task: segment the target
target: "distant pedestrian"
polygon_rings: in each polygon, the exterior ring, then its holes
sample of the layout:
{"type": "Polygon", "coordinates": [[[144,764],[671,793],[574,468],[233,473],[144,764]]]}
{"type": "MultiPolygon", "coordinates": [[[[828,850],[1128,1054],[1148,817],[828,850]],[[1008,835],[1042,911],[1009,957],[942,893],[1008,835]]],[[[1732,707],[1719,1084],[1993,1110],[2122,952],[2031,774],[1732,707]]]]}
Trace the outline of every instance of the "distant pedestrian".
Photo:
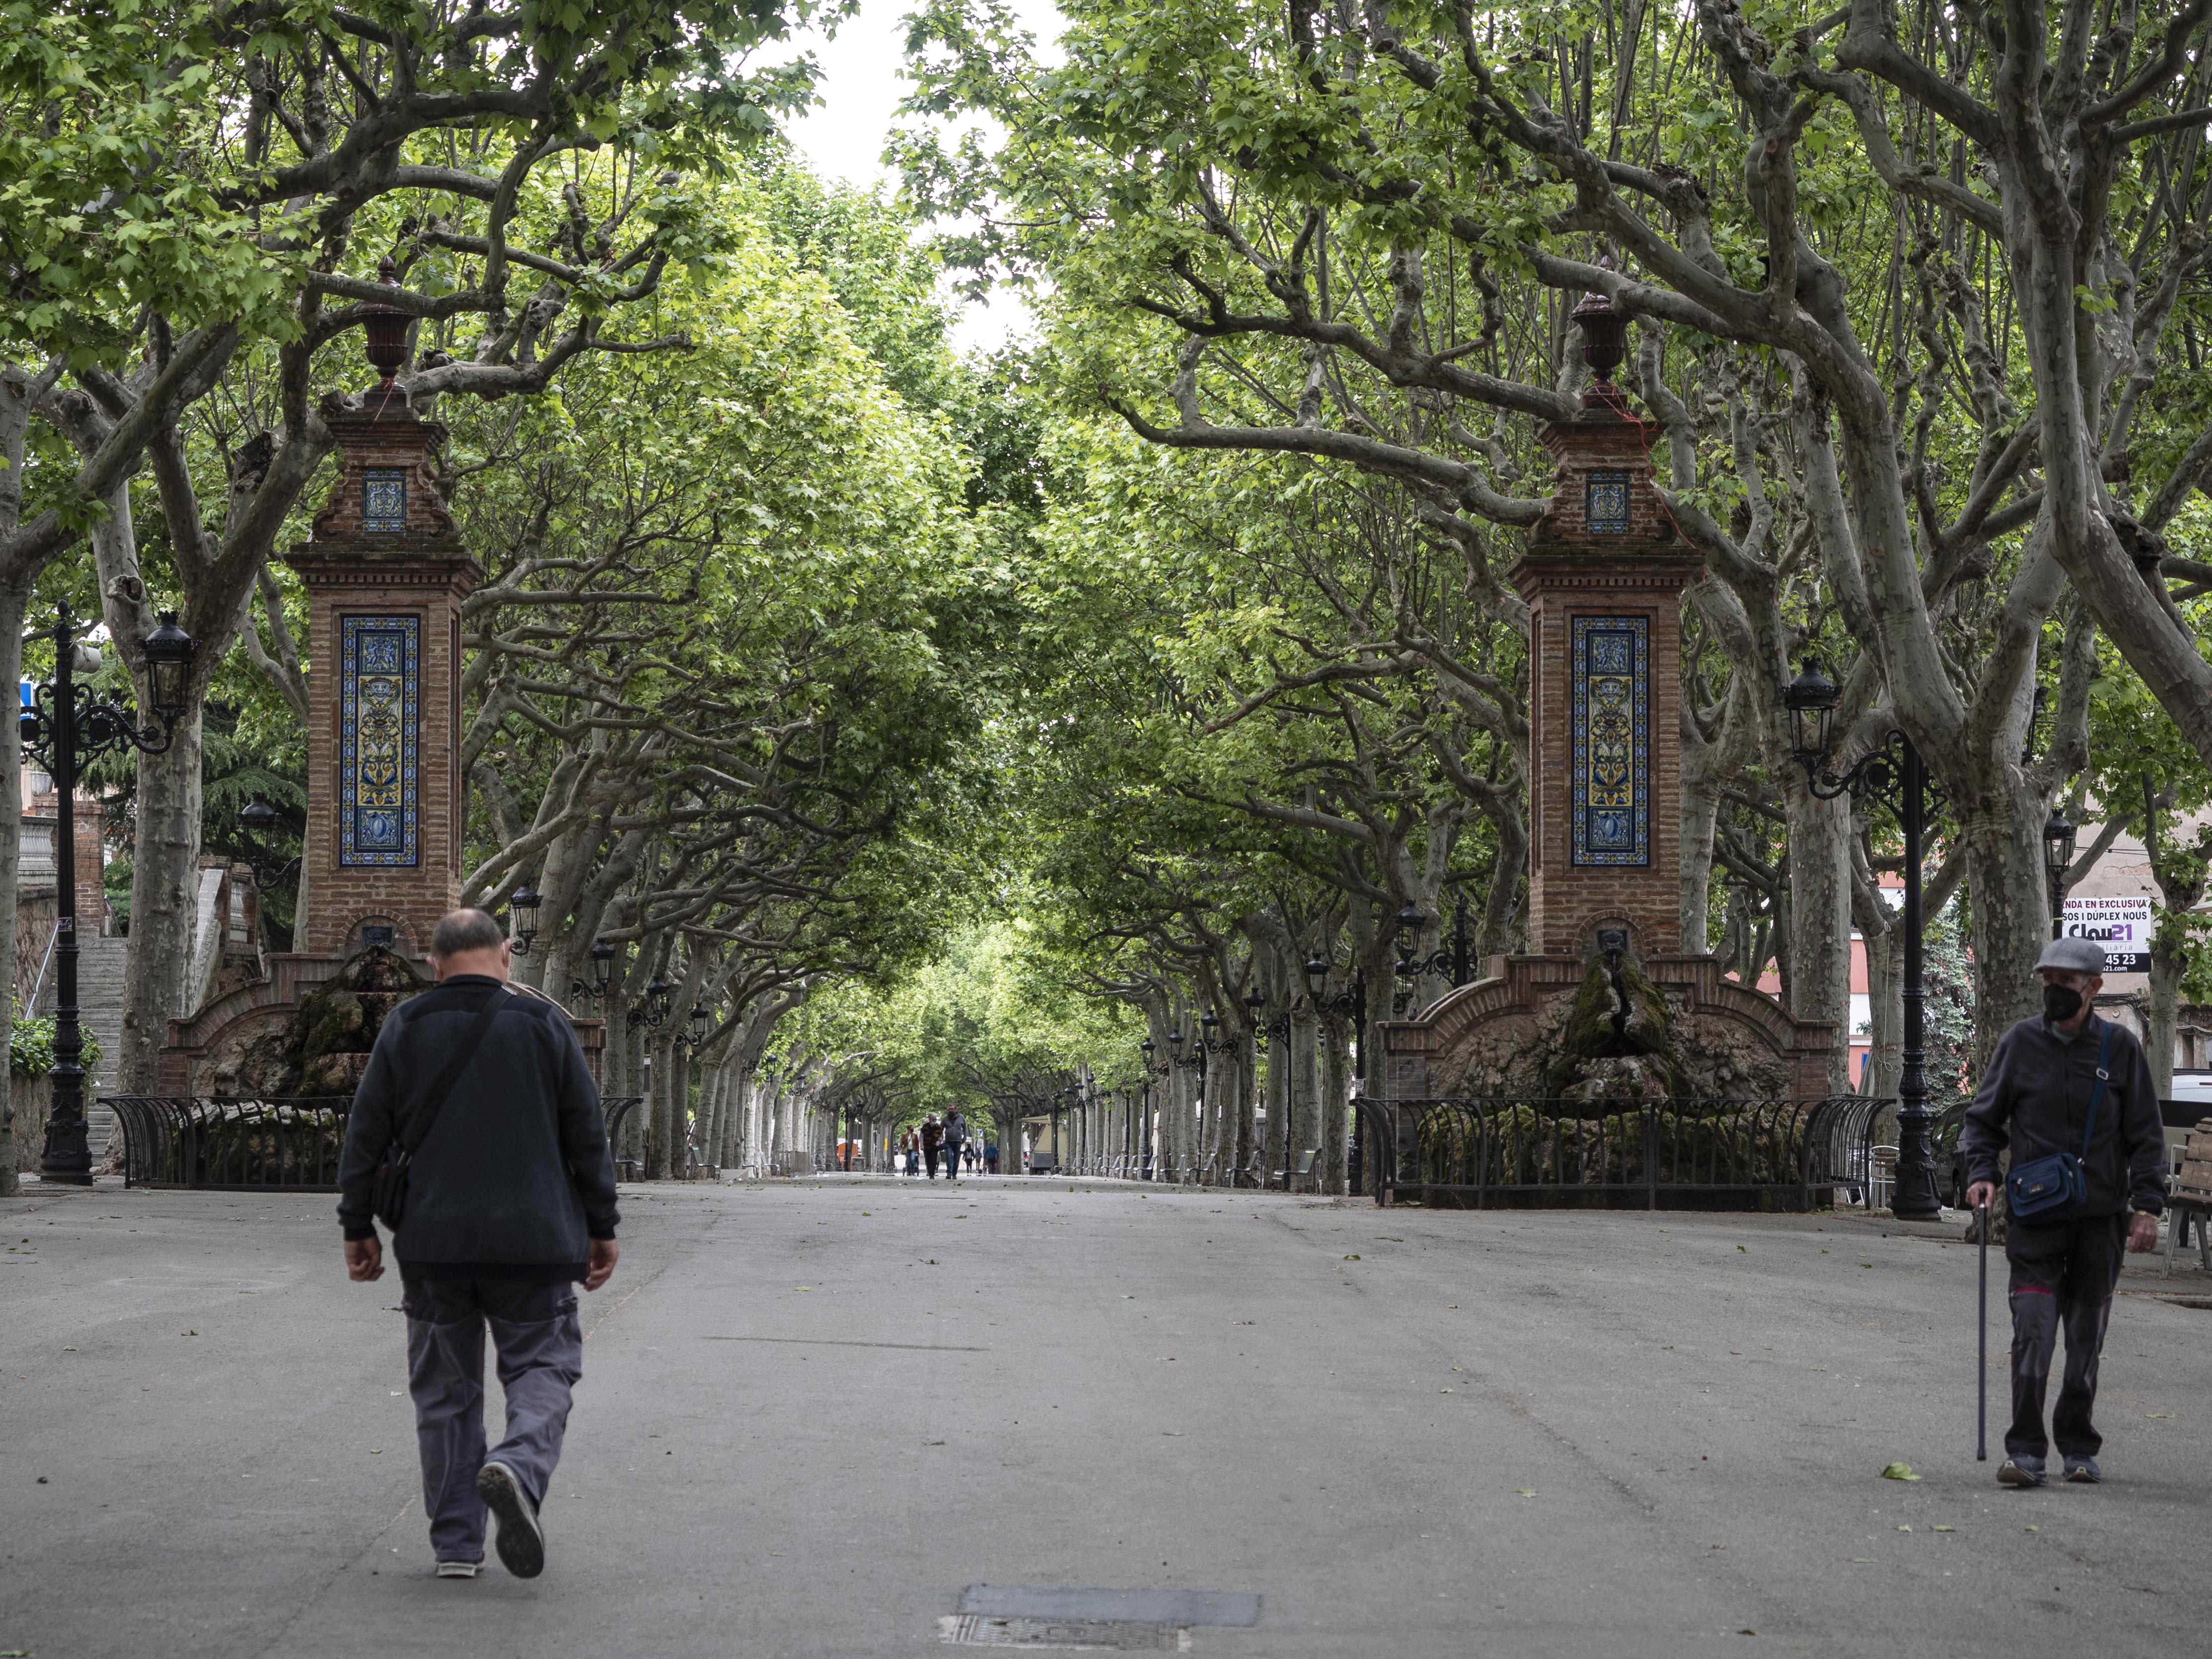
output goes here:
{"type": "Polygon", "coordinates": [[[944,1127],[933,1112],[926,1116],[920,1131],[922,1150],[927,1166],[927,1179],[936,1180],[945,1136],[944,1127]]]}
{"type": "Polygon", "coordinates": [[[915,1130],[909,1129],[905,1133],[902,1141],[904,1161],[903,1173],[910,1177],[920,1174],[920,1145],[918,1134],[915,1130]]]}
{"type": "Polygon", "coordinates": [[[943,1126],[943,1139],[948,1180],[956,1180],[959,1176],[968,1134],[968,1126],[956,1105],[947,1112],[943,1126]]]}
{"type": "Polygon", "coordinates": [[[1998,1480],[2021,1487],[2043,1485],[2050,1440],[2056,1440],[2067,1481],[2097,1482],[2101,1437],[2092,1421],[2102,1347],[2124,1252],[2154,1249],[2165,1198],[2166,1150],[2155,1085],[2142,1046],[2131,1033],[2094,1014],[2106,953],[2099,942],[2069,938],[2046,945],[2037,964],[2044,982],[2044,1013],[2019,1022],[2001,1038],[1963,1125],[1970,1207],[1978,1209],[2000,1191],[1998,1157],[2009,1147],[2013,1173],[2060,1154],[2080,1160],[2084,1192],[2079,1200],[2028,1218],[2009,1215],[2005,1244],[2014,1334],[2010,1359],[2014,1413],[1998,1480]],[[2048,1377],[2062,1324],[2068,1346],[2063,1376],[2047,1441],[2043,1416],[2048,1377]]]}
{"type": "Polygon", "coordinates": [[[345,1261],[354,1281],[375,1281],[385,1271],[373,1210],[392,1215],[392,1183],[380,1167],[395,1148],[408,1157],[392,1249],[400,1270],[426,1514],[439,1577],[475,1577],[483,1562],[486,1505],[498,1519],[497,1551],[510,1572],[529,1578],[541,1572],[545,1554],[539,1510],[559,1455],[582,1353],[574,1282],[595,1291],[617,1264],[616,1184],[599,1093],[574,1031],[559,1005],[508,988],[510,950],[498,923],[478,909],[446,915],[429,942],[436,987],[396,1006],[386,1018],[351,1107],[338,1177],[345,1261]],[[483,1341],[489,1327],[507,1413],[505,1437],[487,1455],[483,1420],[483,1341]]]}
{"type": "Polygon", "coordinates": [[[1000,1153],[996,1141],[986,1139],[983,1150],[983,1160],[986,1172],[995,1175],[999,1170],[1000,1153]]]}

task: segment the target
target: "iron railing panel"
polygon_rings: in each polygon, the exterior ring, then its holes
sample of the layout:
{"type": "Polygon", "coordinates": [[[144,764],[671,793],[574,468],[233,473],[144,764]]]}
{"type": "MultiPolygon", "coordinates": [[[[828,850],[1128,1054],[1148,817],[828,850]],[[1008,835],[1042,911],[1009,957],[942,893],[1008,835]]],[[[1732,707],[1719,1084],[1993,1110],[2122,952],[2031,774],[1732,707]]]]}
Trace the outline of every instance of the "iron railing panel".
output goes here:
{"type": "Polygon", "coordinates": [[[1492,1200],[1613,1201],[1641,1196],[1649,1209],[1674,1197],[1741,1199],[1796,1208],[1812,1207],[1817,1194],[1843,1190],[1864,1198],[1869,1129],[1887,1099],[1849,1095],[1812,1099],[1585,1101],[1508,1097],[1431,1097],[1397,1101],[1357,1099],[1363,1188],[1382,1203],[1391,1194],[1455,1195],[1479,1206],[1492,1200]]]}
{"type": "MultiPolygon", "coordinates": [[[[125,1185],[159,1189],[244,1191],[336,1191],[351,1096],[301,1097],[115,1095],[100,1098],[113,1110],[123,1137],[125,1185]]],[[[611,1142],[641,1097],[604,1098],[611,1142]]]]}

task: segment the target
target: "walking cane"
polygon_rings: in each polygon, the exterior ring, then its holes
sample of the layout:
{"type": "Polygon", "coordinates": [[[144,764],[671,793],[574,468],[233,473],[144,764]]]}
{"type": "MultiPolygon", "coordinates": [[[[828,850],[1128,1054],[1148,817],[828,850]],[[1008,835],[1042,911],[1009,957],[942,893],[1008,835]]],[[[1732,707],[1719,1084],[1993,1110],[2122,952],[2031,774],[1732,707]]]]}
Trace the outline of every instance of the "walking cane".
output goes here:
{"type": "Polygon", "coordinates": [[[1986,1199],[1978,1208],[1979,1270],[1979,1347],[1977,1461],[1986,1461],[1987,1376],[1987,1300],[1988,1281],[1989,1207],[1986,1199]]]}

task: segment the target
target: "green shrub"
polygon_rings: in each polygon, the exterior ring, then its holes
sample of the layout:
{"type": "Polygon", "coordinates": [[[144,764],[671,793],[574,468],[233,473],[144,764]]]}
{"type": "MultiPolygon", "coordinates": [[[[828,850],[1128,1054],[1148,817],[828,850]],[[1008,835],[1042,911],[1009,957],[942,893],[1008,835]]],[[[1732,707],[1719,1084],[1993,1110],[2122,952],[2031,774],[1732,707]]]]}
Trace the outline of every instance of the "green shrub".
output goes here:
{"type": "MultiPolygon", "coordinates": [[[[57,1020],[52,1016],[26,1017],[18,1008],[11,1030],[9,1048],[10,1076],[30,1079],[46,1076],[56,1061],[53,1048],[57,1020]]],[[[104,1054],[92,1032],[81,1024],[82,1063],[88,1080],[95,1074],[104,1054]]]]}

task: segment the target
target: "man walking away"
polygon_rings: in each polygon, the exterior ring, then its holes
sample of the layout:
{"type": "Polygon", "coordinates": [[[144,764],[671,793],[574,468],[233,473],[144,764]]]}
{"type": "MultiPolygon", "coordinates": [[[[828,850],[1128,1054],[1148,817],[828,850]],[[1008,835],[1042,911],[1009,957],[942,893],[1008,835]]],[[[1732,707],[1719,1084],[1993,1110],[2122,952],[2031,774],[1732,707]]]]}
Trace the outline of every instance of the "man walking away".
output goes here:
{"type": "Polygon", "coordinates": [[[425,1506],[439,1577],[476,1577],[483,1560],[486,1505],[498,1519],[497,1551],[510,1572],[526,1579],[543,1571],[544,1546],[538,1512],[559,1454],[582,1355],[574,1281],[594,1291],[607,1281],[617,1263],[616,1185],[599,1094],[573,1030],[557,1004],[508,988],[510,949],[496,921],[479,910],[459,909],[439,921],[429,950],[437,984],[387,1014],[352,1105],[339,1174],[345,1261],[354,1281],[374,1281],[383,1274],[382,1248],[372,1218],[380,1164],[395,1145],[412,1156],[392,1248],[400,1267],[425,1506]],[[489,1328],[507,1409],[504,1439],[486,1455],[483,1419],[483,1341],[489,1328]]]}
{"type": "Polygon", "coordinates": [[[2153,1076],[2137,1039],[2094,1014],[2106,953],[2096,941],[2068,938],[2046,945],[2037,966],[2044,981],[2044,1014],[2018,1022],[2001,1038],[1963,1126],[1970,1208],[1990,1203],[1999,1191],[1998,1158],[2009,1146],[2014,1170],[2061,1152],[2081,1160],[2087,1196],[2068,1207],[2008,1220],[2006,1248],[2014,1334],[2010,1361],[2014,1413],[1997,1480],[2014,1486],[2040,1486],[2045,1479],[2045,1398],[2059,1327],[2065,1329],[2067,1353],[2060,1394],[2050,1425],[2069,1481],[2096,1483],[2101,1437],[2092,1423],[2100,1352],[2124,1249],[2142,1253],[2154,1247],[2165,1193],[2166,1145],[2153,1076]]]}
{"type": "Polygon", "coordinates": [[[983,1161],[985,1172],[994,1175],[999,1172],[1000,1150],[998,1146],[994,1141],[986,1140],[983,1151],[983,1161]]]}
{"type": "Polygon", "coordinates": [[[946,1164],[948,1181],[957,1181],[960,1176],[967,1135],[967,1126],[957,1106],[948,1111],[943,1125],[943,1144],[946,1164]]]}
{"type": "Polygon", "coordinates": [[[945,1135],[944,1127],[933,1112],[927,1115],[920,1129],[921,1141],[929,1180],[933,1181],[937,1178],[940,1152],[945,1135]]]}

